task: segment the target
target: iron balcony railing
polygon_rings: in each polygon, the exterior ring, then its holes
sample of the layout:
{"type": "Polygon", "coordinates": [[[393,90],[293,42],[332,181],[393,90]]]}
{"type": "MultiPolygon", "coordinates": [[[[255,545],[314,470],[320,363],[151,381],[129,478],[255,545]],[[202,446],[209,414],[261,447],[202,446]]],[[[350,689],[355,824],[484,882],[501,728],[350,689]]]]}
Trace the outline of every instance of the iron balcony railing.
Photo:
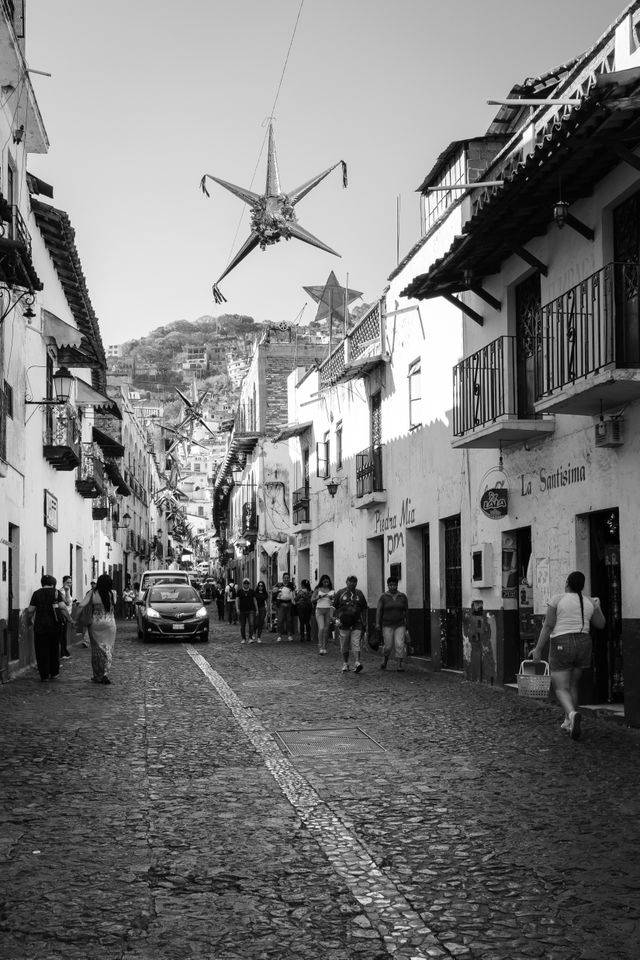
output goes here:
{"type": "Polygon", "coordinates": [[[103,489],[105,485],[104,474],[104,464],[98,452],[98,446],[95,442],[81,443],[81,460],[78,469],[78,480],[82,482],[93,481],[98,488],[103,489]]]}
{"type": "Polygon", "coordinates": [[[360,498],[368,494],[384,490],[382,471],[382,444],[365,449],[356,455],[356,497],[360,498]]]}
{"type": "Polygon", "coordinates": [[[297,525],[308,522],[310,518],[310,504],[309,487],[306,485],[292,492],[292,502],[293,524],[297,525]]]}
{"type": "Polygon", "coordinates": [[[71,447],[75,449],[80,457],[80,431],[77,417],[64,414],[59,414],[52,410],[51,415],[46,417],[43,435],[43,445],[53,447],[71,447]]]}
{"type": "Polygon", "coordinates": [[[624,305],[637,298],[639,289],[640,265],[633,263],[609,263],[569,290],[541,308],[541,320],[535,353],[536,375],[536,400],[589,375],[610,364],[625,367],[640,367],[640,354],[636,346],[625,342],[623,325],[624,305]]]}
{"type": "Polygon", "coordinates": [[[32,240],[24,219],[20,211],[16,205],[11,205],[6,212],[6,221],[8,224],[8,235],[10,239],[15,241],[25,248],[29,255],[31,252],[32,240]]]}
{"type": "Polygon", "coordinates": [[[92,503],[92,518],[96,520],[104,519],[110,516],[111,508],[110,498],[105,494],[94,499],[92,503]]]}
{"type": "Polygon", "coordinates": [[[517,414],[516,361],[516,337],[501,336],[461,361],[453,368],[453,436],[461,436],[488,423],[496,421],[499,417],[517,414]]]}
{"type": "Polygon", "coordinates": [[[363,315],[352,330],[348,333],[347,337],[342,339],[327,359],[319,365],[320,383],[321,388],[326,388],[339,381],[345,372],[347,355],[352,362],[364,354],[372,342],[379,341],[381,352],[384,334],[382,300],[379,300],[363,315]]]}
{"type": "Polygon", "coordinates": [[[242,510],[242,534],[253,533],[257,533],[257,526],[258,522],[257,517],[257,508],[255,498],[243,504],[242,510]]]}

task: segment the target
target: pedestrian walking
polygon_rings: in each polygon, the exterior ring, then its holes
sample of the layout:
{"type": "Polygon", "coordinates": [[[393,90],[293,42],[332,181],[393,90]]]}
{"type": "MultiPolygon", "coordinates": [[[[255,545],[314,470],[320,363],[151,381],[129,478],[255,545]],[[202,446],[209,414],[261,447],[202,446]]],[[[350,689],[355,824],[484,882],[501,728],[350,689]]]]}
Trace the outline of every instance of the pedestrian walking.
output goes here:
{"type": "Polygon", "coordinates": [[[72,578],[69,574],[62,578],[61,591],[68,616],[65,620],[60,622],[60,660],[71,659],[71,655],[69,651],[69,645],[72,640],[72,636],[75,628],[72,622],[71,617],[73,607],[72,586],[72,578]]]}
{"type": "Polygon", "coordinates": [[[277,633],[276,642],[278,643],[282,641],[283,636],[286,632],[288,641],[292,643],[293,639],[292,633],[293,627],[292,611],[294,596],[294,591],[289,573],[284,573],[282,577],[282,581],[277,583],[272,592],[272,599],[276,607],[277,615],[277,633]]]}
{"type": "Polygon", "coordinates": [[[236,606],[236,599],[237,591],[236,586],[233,580],[230,580],[225,587],[225,598],[228,624],[233,624],[238,622],[236,606]]]}
{"type": "Polygon", "coordinates": [[[295,591],[294,598],[299,624],[299,633],[301,642],[310,642],[311,638],[311,621],[313,609],[311,600],[312,592],[310,582],[306,579],[302,579],[299,588],[295,591]]]}
{"type": "Polygon", "coordinates": [[[82,601],[80,607],[90,606],[90,619],[88,630],[90,641],[91,659],[93,674],[91,681],[107,685],[111,683],[110,675],[116,636],[116,624],[115,613],[116,595],[111,577],[106,574],[101,574],[95,584],[95,589],[90,590],[82,601]]]}
{"type": "Polygon", "coordinates": [[[346,581],[346,586],[336,593],[332,607],[338,622],[341,652],[343,657],[343,672],[348,672],[350,668],[349,664],[350,656],[354,656],[354,672],[359,673],[363,668],[360,657],[361,640],[366,627],[367,601],[362,591],[357,588],[357,579],[356,575],[349,575],[346,581]]]}
{"type": "Polygon", "coordinates": [[[66,623],[67,609],[61,591],[56,589],[57,582],[55,577],[46,574],[41,577],[41,587],[32,594],[26,613],[28,623],[33,626],[36,662],[41,681],[53,680],[59,675],[60,659],[60,633],[62,617],[66,623]]]}
{"type": "Polygon", "coordinates": [[[318,651],[319,655],[326,655],[326,647],[332,616],[332,606],[335,595],[331,579],[327,574],[321,576],[318,584],[313,591],[311,598],[312,603],[315,607],[315,617],[317,626],[318,640],[318,651]]]}
{"type": "Polygon", "coordinates": [[[225,616],[225,590],[223,582],[220,581],[214,585],[213,592],[213,597],[216,603],[219,622],[224,620],[225,616]]]}
{"type": "Polygon", "coordinates": [[[124,618],[130,620],[134,618],[135,608],[135,595],[134,590],[130,585],[123,590],[124,618]]]}
{"type": "Polygon", "coordinates": [[[584,573],[574,570],[567,578],[564,592],[551,598],[548,603],[545,619],[536,645],[530,654],[534,661],[540,661],[546,644],[550,640],[549,663],[552,684],[557,698],[566,713],[561,728],[569,733],[573,740],[580,739],[582,717],[578,709],[578,688],[583,669],[590,667],[592,654],[591,624],[601,630],[606,623],[598,598],[590,598],[582,593],[585,582],[584,573]]]}
{"type": "Polygon", "coordinates": [[[258,606],[255,596],[255,592],[251,587],[249,578],[244,578],[240,589],[236,598],[236,609],[240,626],[241,640],[241,644],[252,643],[255,641],[255,623],[258,610],[258,606]],[[246,632],[247,624],[249,629],[249,637],[247,638],[246,632]]]}
{"type": "Polygon", "coordinates": [[[381,630],[383,641],[383,658],[380,668],[386,669],[390,656],[394,653],[397,671],[404,671],[404,660],[406,653],[406,636],[408,624],[408,599],[406,595],[398,590],[398,579],[390,576],[387,580],[387,591],[380,596],[377,606],[375,623],[376,629],[381,630]]]}
{"type": "Polygon", "coordinates": [[[257,582],[255,589],[255,596],[257,607],[257,611],[255,627],[255,634],[257,642],[262,642],[261,637],[264,624],[267,612],[267,604],[269,597],[268,591],[265,582],[261,580],[257,582]]]}
{"type": "MultiPolygon", "coordinates": [[[[75,614],[75,619],[77,619],[79,612],[79,608],[89,596],[92,591],[95,590],[96,584],[96,580],[90,580],[90,587],[82,602],[76,607],[75,614]]],[[[89,649],[89,638],[87,626],[82,626],[82,646],[89,649]]],[[[140,583],[134,583],[134,589],[137,597],[140,587],[140,583]]]]}

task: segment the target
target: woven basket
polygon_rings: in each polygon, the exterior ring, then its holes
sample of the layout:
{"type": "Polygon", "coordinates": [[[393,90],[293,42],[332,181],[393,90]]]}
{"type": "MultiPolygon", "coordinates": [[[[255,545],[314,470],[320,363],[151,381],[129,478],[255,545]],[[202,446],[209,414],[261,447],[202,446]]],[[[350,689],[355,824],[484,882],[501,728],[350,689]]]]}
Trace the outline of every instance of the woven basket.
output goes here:
{"type": "Polygon", "coordinates": [[[551,685],[551,679],[549,671],[549,664],[545,661],[539,661],[539,663],[544,665],[544,673],[540,674],[535,672],[538,665],[535,661],[526,660],[521,662],[520,668],[517,676],[518,694],[522,697],[542,699],[546,698],[549,693],[551,685]]]}

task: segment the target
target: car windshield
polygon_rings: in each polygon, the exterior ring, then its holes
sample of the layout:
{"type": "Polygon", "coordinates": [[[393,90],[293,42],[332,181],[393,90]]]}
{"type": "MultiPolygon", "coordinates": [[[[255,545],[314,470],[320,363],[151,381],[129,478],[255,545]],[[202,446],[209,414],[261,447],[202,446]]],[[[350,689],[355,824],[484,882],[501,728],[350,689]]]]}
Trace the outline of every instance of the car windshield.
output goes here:
{"type": "Polygon", "coordinates": [[[192,587],[186,585],[182,586],[170,585],[165,584],[152,587],[149,594],[149,602],[174,603],[187,603],[200,602],[200,598],[196,592],[192,587]]]}

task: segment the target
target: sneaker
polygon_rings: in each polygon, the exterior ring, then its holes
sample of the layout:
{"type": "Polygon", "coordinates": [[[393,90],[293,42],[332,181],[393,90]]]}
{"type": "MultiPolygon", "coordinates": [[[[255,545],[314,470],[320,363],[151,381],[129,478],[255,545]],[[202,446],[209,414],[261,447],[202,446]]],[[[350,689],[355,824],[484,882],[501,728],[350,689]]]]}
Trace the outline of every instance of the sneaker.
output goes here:
{"type": "Polygon", "coordinates": [[[282,642],[282,640],[281,636],[277,636],[276,639],[276,643],[278,643],[282,642]]]}
{"type": "Polygon", "coordinates": [[[241,637],[240,644],[243,645],[247,643],[246,639],[242,638],[241,637]]]}
{"type": "Polygon", "coordinates": [[[253,637],[251,637],[248,639],[248,643],[251,644],[255,643],[255,641],[253,637]]]}
{"type": "Polygon", "coordinates": [[[71,655],[68,653],[66,653],[61,656],[62,661],[63,660],[66,660],[71,659],[71,655]]]}
{"type": "Polygon", "coordinates": [[[572,741],[580,739],[581,733],[581,722],[582,718],[580,713],[577,711],[572,711],[569,715],[569,730],[572,741]]]}
{"type": "Polygon", "coordinates": [[[288,642],[293,642],[293,636],[289,635],[287,639],[288,642]]]}
{"type": "Polygon", "coordinates": [[[261,638],[257,637],[255,641],[256,643],[261,644],[262,642],[261,638]]]}
{"type": "Polygon", "coordinates": [[[358,661],[355,665],[354,672],[358,673],[362,671],[363,667],[362,663],[358,661]]]}
{"type": "Polygon", "coordinates": [[[571,728],[570,721],[568,717],[566,717],[561,725],[560,729],[569,732],[571,728]]]}
{"type": "Polygon", "coordinates": [[[344,663],[342,667],[342,672],[349,672],[350,668],[348,664],[346,663],[344,663]]]}

